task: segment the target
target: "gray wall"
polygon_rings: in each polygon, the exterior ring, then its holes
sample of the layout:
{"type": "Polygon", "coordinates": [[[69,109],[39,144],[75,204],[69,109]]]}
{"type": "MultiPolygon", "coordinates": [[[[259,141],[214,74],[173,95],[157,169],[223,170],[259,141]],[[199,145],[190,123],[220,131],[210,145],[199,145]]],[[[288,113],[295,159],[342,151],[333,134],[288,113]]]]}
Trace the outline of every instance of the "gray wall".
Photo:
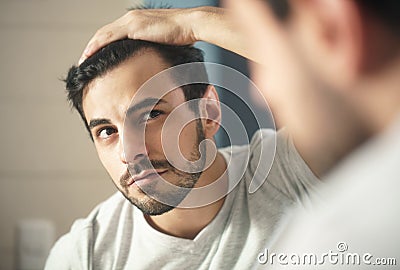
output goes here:
{"type": "Polygon", "coordinates": [[[63,84],[59,79],[65,75],[68,68],[77,61],[87,41],[97,28],[125,13],[125,8],[129,5],[129,1],[87,0],[83,1],[73,0],[68,1],[56,0],[0,0],[0,34],[1,38],[0,61],[0,117],[1,121],[0,150],[0,269],[15,269],[16,226],[21,220],[35,218],[48,220],[54,224],[56,237],[68,231],[75,218],[84,217],[99,202],[114,192],[114,187],[98,160],[96,153],[77,114],[71,111],[66,101],[63,84]]]}

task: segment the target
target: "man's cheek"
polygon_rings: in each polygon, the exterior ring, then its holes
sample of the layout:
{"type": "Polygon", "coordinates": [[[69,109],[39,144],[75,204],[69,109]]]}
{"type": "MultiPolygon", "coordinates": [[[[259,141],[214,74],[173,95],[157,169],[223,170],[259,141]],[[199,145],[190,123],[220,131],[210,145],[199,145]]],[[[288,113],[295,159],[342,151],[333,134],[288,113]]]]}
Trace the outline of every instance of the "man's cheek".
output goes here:
{"type": "Polygon", "coordinates": [[[166,156],[169,161],[174,164],[178,163],[179,158],[176,158],[181,154],[180,149],[185,146],[181,144],[184,140],[183,141],[181,135],[184,134],[184,130],[183,126],[179,124],[179,119],[174,118],[164,124],[160,133],[160,147],[162,151],[163,156],[166,156]]]}
{"type": "Polygon", "coordinates": [[[116,159],[112,159],[110,155],[104,152],[100,153],[99,154],[99,158],[103,166],[114,182],[119,183],[118,179],[124,172],[123,168],[118,169],[118,167],[125,167],[125,171],[126,170],[126,166],[123,165],[121,161],[120,163],[122,164],[118,166],[116,163],[117,163],[117,160],[116,159]]]}
{"type": "Polygon", "coordinates": [[[160,123],[155,125],[149,126],[147,126],[145,130],[145,134],[143,143],[146,145],[146,148],[155,148],[153,149],[161,148],[161,138],[163,130],[165,127],[160,123]]]}

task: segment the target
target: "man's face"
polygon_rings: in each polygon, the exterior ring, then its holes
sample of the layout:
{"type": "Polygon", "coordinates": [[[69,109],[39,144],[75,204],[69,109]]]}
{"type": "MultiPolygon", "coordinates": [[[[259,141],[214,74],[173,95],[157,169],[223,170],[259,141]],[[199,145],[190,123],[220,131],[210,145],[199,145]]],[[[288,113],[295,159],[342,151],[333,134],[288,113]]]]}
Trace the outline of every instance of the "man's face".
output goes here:
{"type": "MultiPolygon", "coordinates": [[[[177,169],[167,160],[163,148],[162,141],[178,140],[179,149],[176,149],[176,154],[180,154],[189,161],[195,161],[200,158],[199,143],[205,138],[200,121],[192,121],[183,127],[162,127],[167,118],[175,108],[185,102],[183,91],[179,88],[174,90],[152,103],[146,102],[152,98],[151,93],[146,96],[132,99],[144,82],[153,76],[169,67],[154,51],[147,51],[126,61],[103,76],[95,79],[88,86],[83,96],[83,109],[100,159],[116,186],[124,196],[146,214],[158,215],[170,210],[185,198],[188,192],[196,183],[201,173],[187,173],[177,169]],[[162,128],[182,129],[179,136],[174,138],[162,137],[162,128]],[[179,192],[169,189],[161,179],[164,179],[175,186],[187,188],[179,192]],[[158,201],[152,197],[160,198],[164,201],[173,201],[173,206],[167,205],[158,201]]],[[[177,118],[195,113],[188,108],[184,108],[185,113],[174,115],[173,122],[180,122],[177,118]]]]}

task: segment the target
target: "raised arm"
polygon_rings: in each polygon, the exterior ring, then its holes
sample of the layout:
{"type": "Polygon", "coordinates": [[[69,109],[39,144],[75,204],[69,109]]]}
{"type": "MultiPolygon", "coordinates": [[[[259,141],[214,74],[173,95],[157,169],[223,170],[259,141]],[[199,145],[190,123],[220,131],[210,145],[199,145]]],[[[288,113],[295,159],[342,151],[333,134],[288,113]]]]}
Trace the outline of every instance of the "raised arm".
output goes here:
{"type": "Polygon", "coordinates": [[[98,30],[88,43],[79,62],[80,63],[99,49],[108,44],[114,41],[125,38],[138,39],[168,44],[181,45],[186,45],[191,44],[197,41],[204,41],[218,46],[243,56],[249,59],[257,60],[245,46],[244,36],[236,26],[234,21],[228,10],[221,8],[204,6],[195,8],[181,9],[144,9],[132,10],[113,22],[104,26],[98,30]]]}

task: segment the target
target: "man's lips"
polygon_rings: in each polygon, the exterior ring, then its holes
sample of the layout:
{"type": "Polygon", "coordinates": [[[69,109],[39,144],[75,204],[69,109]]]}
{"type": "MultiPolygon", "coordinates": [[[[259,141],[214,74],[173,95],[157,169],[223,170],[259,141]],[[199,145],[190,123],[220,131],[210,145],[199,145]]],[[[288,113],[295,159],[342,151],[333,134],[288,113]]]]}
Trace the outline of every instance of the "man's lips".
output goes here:
{"type": "Polygon", "coordinates": [[[128,186],[129,186],[136,182],[140,181],[144,179],[158,175],[160,175],[168,170],[163,169],[165,170],[145,170],[141,172],[138,174],[134,175],[130,178],[128,180],[126,184],[128,186]]]}

